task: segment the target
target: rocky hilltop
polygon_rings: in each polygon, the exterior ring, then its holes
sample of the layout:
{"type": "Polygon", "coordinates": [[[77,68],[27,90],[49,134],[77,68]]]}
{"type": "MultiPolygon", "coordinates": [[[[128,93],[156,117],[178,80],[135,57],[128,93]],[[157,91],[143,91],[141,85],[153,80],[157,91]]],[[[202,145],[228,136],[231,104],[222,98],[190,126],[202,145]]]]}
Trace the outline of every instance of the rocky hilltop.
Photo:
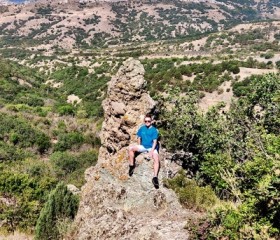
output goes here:
{"type": "Polygon", "coordinates": [[[157,191],[153,186],[151,181],[153,169],[153,163],[144,159],[141,155],[137,157],[137,166],[133,176],[129,178],[127,174],[128,167],[127,154],[127,147],[131,142],[135,142],[136,138],[135,132],[141,123],[145,113],[153,111],[155,104],[145,90],[144,69],[140,62],[135,60],[128,59],[119,70],[116,76],[112,78],[109,86],[107,99],[102,103],[105,111],[105,119],[102,128],[101,136],[102,144],[99,154],[98,164],[86,171],[86,177],[87,183],[83,186],[81,200],[79,210],[75,222],[75,230],[68,239],[180,239],[188,239],[188,232],[183,228],[186,224],[187,218],[194,214],[182,208],[173,192],[162,185],[162,181],[167,171],[167,164],[161,153],[161,169],[159,177],[161,185],[157,191]]]}

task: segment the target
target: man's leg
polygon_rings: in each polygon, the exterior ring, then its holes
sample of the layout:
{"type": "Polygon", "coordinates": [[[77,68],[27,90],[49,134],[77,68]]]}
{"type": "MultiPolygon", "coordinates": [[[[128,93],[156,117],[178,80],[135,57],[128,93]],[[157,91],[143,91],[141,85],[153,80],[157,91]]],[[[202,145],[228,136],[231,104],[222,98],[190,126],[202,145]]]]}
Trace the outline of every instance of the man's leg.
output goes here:
{"type": "Polygon", "coordinates": [[[135,154],[136,152],[140,152],[141,150],[141,146],[139,145],[134,146],[136,145],[132,146],[130,146],[128,150],[129,156],[129,176],[132,176],[135,168],[135,154]]]}
{"type": "Polygon", "coordinates": [[[158,177],[159,170],[160,166],[159,156],[157,152],[155,152],[153,153],[154,165],[154,177],[158,177]]]}
{"type": "Polygon", "coordinates": [[[136,146],[130,146],[129,149],[129,164],[130,166],[134,166],[135,162],[134,164],[135,156],[135,152],[139,151],[138,150],[138,147],[136,146]]]}
{"type": "Polygon", "coordinates": [[[153,154],[154,164],[154,176],[152,180],[152,182],[155,188],[158,189],[159,187],[158,175],[160,167],[159,155],[157,151],[155,150],[153,154]]]}

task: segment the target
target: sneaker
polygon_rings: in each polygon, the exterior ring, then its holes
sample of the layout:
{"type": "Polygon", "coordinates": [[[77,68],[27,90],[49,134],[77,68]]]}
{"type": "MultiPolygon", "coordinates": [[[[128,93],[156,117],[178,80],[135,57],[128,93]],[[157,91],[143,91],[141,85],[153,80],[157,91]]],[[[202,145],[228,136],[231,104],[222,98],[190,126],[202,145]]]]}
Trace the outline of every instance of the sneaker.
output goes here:
{"type": "Polygon", "coordinates": [[[129,176],[132,176],[135,168],[135,165],[129,165],[129,176]]]}
{"type": "Polygon", "coordinates": [[[158,189],[159,188],[159,184],[158,179],[157,177],[153,177],[152,182],[155,188],[158,189]]]}

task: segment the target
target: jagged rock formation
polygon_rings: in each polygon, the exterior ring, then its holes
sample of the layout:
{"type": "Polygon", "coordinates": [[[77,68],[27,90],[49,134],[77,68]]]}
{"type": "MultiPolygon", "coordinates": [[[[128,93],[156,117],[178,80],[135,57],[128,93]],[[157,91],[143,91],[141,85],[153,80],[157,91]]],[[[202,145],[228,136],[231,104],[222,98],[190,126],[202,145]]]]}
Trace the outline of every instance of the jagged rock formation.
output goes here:
{"type": "Polygon", "coordinates": [[[99,157],[97,165],[91,168],[86,171],[86,177],[87,183],[82,189],[82,195],[79,210],[75,222],[75,229],[70,239],[154,239],[188,239],[188,232],[184,229],[187,219],[192,213],[182,208],[173,192],[162,185],[162,179],[166,176],[167,164],[162,158],[161,162],[162,166],[159,177],[161,181],[161,185],[159,190],[155,190],[151,182],[153,170],[153,163],[144,159],[141,155],[137,158],[137,167],[132,177],[128,178],[127,146],[132,142],[136,141],[136,130],[142,122],[142,118],[144,114],[153,110],[155,103],[145,91],[144,69],[140,62],[135,60],[128,59],[112,79],[109,86],[107,99],[102,103],[105,111],[105,119],[102,128],[101,136],[102,146],[99,153],[99,157]]]}

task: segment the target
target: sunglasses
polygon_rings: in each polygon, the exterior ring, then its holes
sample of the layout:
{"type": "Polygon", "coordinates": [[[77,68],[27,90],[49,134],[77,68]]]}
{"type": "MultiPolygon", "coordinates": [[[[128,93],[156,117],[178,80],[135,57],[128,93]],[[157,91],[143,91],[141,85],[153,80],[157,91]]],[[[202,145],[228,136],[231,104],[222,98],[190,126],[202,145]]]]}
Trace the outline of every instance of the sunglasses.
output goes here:
{"type": "Polygon", "coordinates": [[[147,123],[151,123],[151,120],[146,120],[143,122],[147,123]]]}

